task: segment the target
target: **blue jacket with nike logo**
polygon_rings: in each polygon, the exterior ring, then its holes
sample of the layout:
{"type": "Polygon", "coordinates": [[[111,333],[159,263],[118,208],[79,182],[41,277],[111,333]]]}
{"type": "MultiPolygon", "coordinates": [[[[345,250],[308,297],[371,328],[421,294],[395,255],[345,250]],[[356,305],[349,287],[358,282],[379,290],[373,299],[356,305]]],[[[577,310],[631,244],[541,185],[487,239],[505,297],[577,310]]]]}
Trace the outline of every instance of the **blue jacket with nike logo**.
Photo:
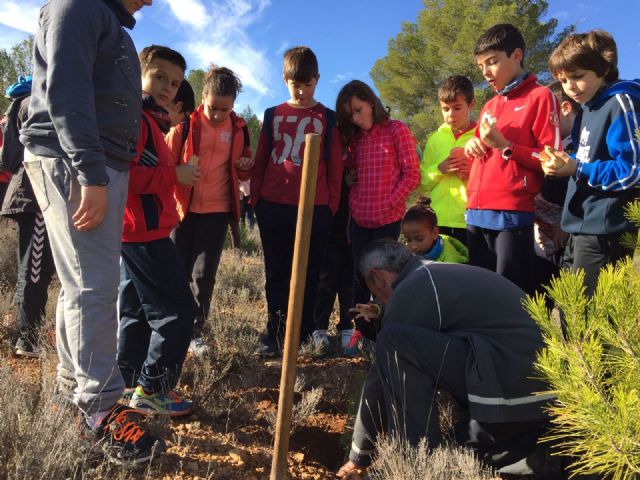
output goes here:
{"type": "Polygon", "coordinates": [[[640,83],[636,81],[618,81],[609,85],[583,106],[574,123],[572,135],[573,143],[576,147],[577,171],[569,183],[562,218],[562,229],[569,233],[595,235],[612,234],[636,230],[636,226],[624,217],[624,207],[639,196],[640,176],[640,145],[636,136],[640,123],[640,83]]]}

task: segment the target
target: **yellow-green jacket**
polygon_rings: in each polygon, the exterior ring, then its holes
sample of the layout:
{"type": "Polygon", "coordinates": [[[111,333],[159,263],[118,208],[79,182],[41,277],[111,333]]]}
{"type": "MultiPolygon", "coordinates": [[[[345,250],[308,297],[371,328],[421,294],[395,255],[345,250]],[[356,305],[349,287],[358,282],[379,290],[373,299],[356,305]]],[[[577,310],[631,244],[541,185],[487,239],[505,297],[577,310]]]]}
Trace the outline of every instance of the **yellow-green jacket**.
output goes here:
{"type": "Polygon", "coordinates": [[[464,148],[465,143],[474,135],[474,129],[469,130],[456,139],[449,125],[443,124],[434,132],[430,136],[427,141],[420,166],[421,172],[421,183],[420,188],[423,193],[428,193],[431,199],[431,205],[438,217],[438,225],[455,228],[466,228],[464,216],[467,202],[466,183],[461,180],[454,174],[442,174],[437,166],[448,157],[451,149],[458,147],[464,148]]]}

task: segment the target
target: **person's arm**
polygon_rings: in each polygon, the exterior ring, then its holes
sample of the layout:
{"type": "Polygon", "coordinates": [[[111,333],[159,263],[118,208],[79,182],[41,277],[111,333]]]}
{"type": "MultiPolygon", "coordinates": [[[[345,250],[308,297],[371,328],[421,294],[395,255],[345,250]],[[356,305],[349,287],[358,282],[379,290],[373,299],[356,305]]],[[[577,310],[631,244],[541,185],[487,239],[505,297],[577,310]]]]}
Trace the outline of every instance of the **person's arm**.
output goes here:
{"type": "Polygon", "coordinates": [[[607,132],[606,139],[610,158],[597,159],[590,162],[576,161],[576,177],[585,179],[590,186],[597,189],[607,191],[622,191],[637,186],[640,179],[640,145],[634,131],[640,123],[640,114],[634,109],[630,109],[616,118],[610,126],[607,132]]]}
{"type": "Polygon", "coordinates": [[[442,180],[443,174],[439,168],[439,164],[445,159],[436,158],[434,145],[436,141],[436,133],[433,133],[428,139],[425,146],[422,159],[420,163],[420,173],[421,178],[420,189],[422,193],[428,193],[432,191],[438,183],[442,180]]]}
{"type": "Polygon", "coordinates": [[[44,37],[47,67],[46,76],[46,104],[61,146],[78,172],[78,180],[81,186],[107,185],[109,179],[106,170],[106,158],[100,139],[96,116],[93,77],[93,68],[96,58],[99,40],[104,31],[107,20],[96,9],[93,2],[58,2],[56,13],[48,18],[44,37]]]}
{"type": "Polygon", "coordinates": [[[339,207],[341,196],[342,182],[344,170],[343,153],[338,131],[337,128],[333,128],[330,149],[329,160],[327,166],[327,179],[329,198],[329,206],[334,216],[339,207]]]}
{"type": "Polygon", "coordinates": [[[182,139],[184,125],[180,123],[171,128],[169,132],[166,134],[165,138],[168,148],[171,153],[171,157],[170,158],[172,162],[176,166],[183,162],[182,155],[183,144],[182,139]]]}
{"type": "Polygon", "coordinates": [[[129,175],[129,185],[128,192],[131,194],[155,194],[173,190],[177,182],[176,169],[175,165],[158,165],[151,167],[144,166],[139,164],[139,160],[144,153],[144,146],[146,143],[148,135],[152,135],[146,121],[141,120],[141,130],[139,135],[137,148],[138,154],[135,160],[131,163],[131,167],[129,175]]]}
{"type": "Polygon", "coordinates": [[[269,158],[270,152],[267,138],[265,132],[265,125],[263,124],[261,131],[259,140],[254,159],[254,165],[251,174],[250,192],[251,190],[250,201],[251,205],[255,208],[256,205],[259,198],[260,190],[269,158]]]}
{"type": "Polygon", "coordinates": [[[392,207],[401,202],[405,202],[411,193],[418,185],[420,181],[419,161],[414,140],[408,128],[404,123],[398,122],[395,138],[397,159],[400,170],[400,175],[391,195],[390,202],[392,207]]]}
{"type": "Polygon", "coordinates": [[[557,99],[551,91],[546,91],[547,94],[539,97],[537,102],[532,104],[530,108],[534,109],[535,114],[531,128],[533,136],[536,140],[537,144],[533,147],[516,143],[512,143],[511,148],[513,151],[511,158],[525,167],[534,171],[542,171],[540,160],[532,155],[534,153],[538,154],[543,150],[545,146],[550,146],[557,150],[561,150],[562,146],[562,138],[560,133],[559,120],[560,114],[557,99]]]}
{"type": "Polygon", "coordinates": [[[251,142],[250,136],[250,132],[245,125],[244,129],[246,129],[246,133],[248,141],[245,145],[244,140],[244,132],[242,140],[244,145],[242,154],[236,163],[238,178],[241,181],[250,180],[253,166],[253,162],[251,148],[250,146],[251,142]]]}

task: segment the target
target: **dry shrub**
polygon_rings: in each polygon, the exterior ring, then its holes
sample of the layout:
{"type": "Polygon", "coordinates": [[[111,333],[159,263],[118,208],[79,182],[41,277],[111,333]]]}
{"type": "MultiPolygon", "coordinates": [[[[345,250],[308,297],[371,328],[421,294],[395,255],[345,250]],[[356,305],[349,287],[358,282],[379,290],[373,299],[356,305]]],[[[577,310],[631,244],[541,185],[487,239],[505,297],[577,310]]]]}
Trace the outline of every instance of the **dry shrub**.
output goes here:
{"type": "Polygon", "coordinates": [[[0,283],[3,284],[14,286],[17,280],[17,228],[15,222],[2,217],[0,220],[0,283]]]}
{"type": "Polygon", "coordinates": [[[472,451],[459,447],[441,446],[429,453],[425,439],[415,448],[396,436],[380,436],[376,442],[377,454],[376,460],[369,470],[370,480],[478,480],[494,478],[492,472],[483,466],[475,457],[472,451]]]}
{"type": "Polygon", "coordinates": [[[56,402],[53,396],[53,383],[50,375],[43,377],[43,385],[33,385],[20,378],[7,367],[2,367],[0,371],[0,403],[2,407],[0,411],[0,462],[9,479],[60,478],[77,477],[78,472],[83,470],[83,465],[90,462],[92,458],[83,451],[77,429],[77,410],[70,408],[62,401],[56,402]]]}
{"type": "MultiPolygon", "coordinates": [[[[306,423],[308,419],[316,414],[318,410],[318,405],[322,398],[323,390],[321,387],[315,387],[310,390],[302,392],[300,400],[293,406],[290,433],[293,434],[295,430],[306,423]]],[[[268,430],[272,435],[275,434],[275,430],[277,419],[277,410],[265,412],[264,417],[268,424],[268,430]]]]}

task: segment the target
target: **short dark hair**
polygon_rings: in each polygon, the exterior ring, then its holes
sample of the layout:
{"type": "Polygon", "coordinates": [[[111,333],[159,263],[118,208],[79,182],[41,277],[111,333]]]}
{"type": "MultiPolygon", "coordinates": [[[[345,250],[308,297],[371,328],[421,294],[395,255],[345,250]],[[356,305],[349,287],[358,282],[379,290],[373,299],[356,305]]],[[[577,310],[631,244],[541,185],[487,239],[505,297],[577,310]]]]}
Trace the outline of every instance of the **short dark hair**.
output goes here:
{"type": "Polygon", "coordinates": [[[455,101],[458,95],[462,95],[465,99],[466,103],[469,104],[474,100],[474,88],[470,79],[465,76],[459,75],[455,75],[447,78],[440,83],[438,90],[438,100],[442,102],[451,102],[455,101]]]}
{"type": "Polygon", "coordinates": [[[203,87],[203,95],[208,95],[231,96],[235,100],[242,89],[242,83],[238,76],[233,71],[226,67],[218,67],[212,64],[205,76],[203,87]]]}
{"type": "Polygon", "coordinates": [[[146,47],[140,52],[139,57],[142,73],[144,74],[148,68],[150,63],[155,59],[160,59],[165,60],[181,68],[184,73],[186,70],[186,61],[180,53],[166,46],[155,45],[151,45],[146,47]]]}
{"type": "Polygon", "coordinates": [[[561,72],[572,72],[579,69],[593,71],[598,77],[603,78],[608,83],[618,80],[619,76],[617,65],[617,47],[614,39],[607,31],[595,29],[586,33],[568,35],[558,46],[551,55],[549,62],[549,69],[556,79],[561,72]]]}
{"type": "Polygon", "coordinates": [[[570,103],[573,113],[577,114],[580,111],[581,107],[577,102],[567,95],[562,86],[560,82],[556,80],[550,84],[548,88],[551,90],[561,103],[566,101],[570,103]]]}
{"type": "Polygon", "coordinates": [[[515,49],[520,48],[523,54],[523,62],[525,51],[525,40],[518,28],[511,24],[506,23],[495,25],[491,27],[480,36],[476,42],[474,49],[474,57],[491,50],[501,51],[505,52],[507,56],[511,56],[515,49]]]}
{"type": "Polygon", "coordinates": [[[291,80],[299,82],[307,82],[314,78],[318,78],[319,74],[319,69],[316,56],[312,50],[305,46],[296,46],[286,51],[284,55],[283,68],[283,75],[285,80],[291,80]]]}
{"type": "Polygon", "coordinates": [[[383,125],[389,118],[389,113],[384,107],[380,99],[374,92],[369,85],[359,80],[352,80],[341,88],[336,100],[336,123],[343,145],[349,146],[360,129],[351,122],[351,115],[348,109],[352,98],[355,97],[370,104],[372,109],[373,124],[383,125]]]}
{"type": "Polygon", "coordinates": [[[188,81],[185,78],[178,89],[175,97],[173,103],[182,102],[182,112],[189,114],[195,110],[195,95],[193,89],[188,81]]]}
{"type": "Polygon", "coordinates": [[[424,223],[427,227],[432,229],[436,227],[438,223],[437,216],[431,205],[431,199],[427,196],[418,197],[417,203],[408,209],[401,223],[416,222],[424,223]]]}

